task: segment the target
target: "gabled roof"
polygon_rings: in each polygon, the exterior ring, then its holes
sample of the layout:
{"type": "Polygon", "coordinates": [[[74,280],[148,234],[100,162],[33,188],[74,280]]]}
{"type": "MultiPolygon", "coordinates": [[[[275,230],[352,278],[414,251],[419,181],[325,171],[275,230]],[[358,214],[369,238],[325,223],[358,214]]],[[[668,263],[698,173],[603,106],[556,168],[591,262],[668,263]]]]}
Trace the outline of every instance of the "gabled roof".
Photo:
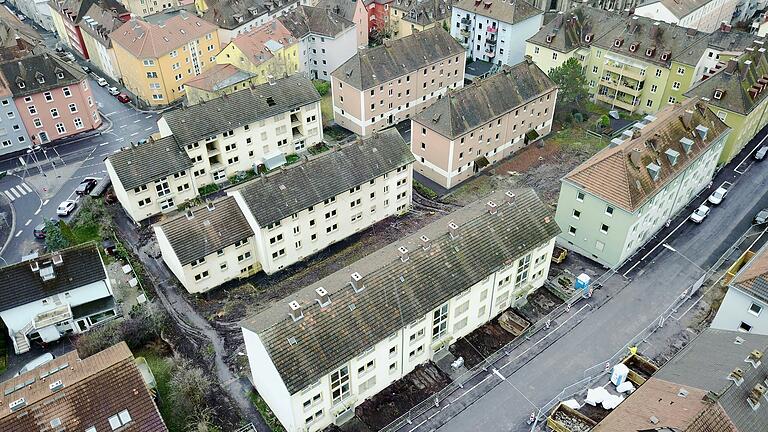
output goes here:
{"type": "Polygon", "coordinates": [[[385,42],[377,47],[361,49],[353,56],[333,72],[332,76],[360,90],[365,90],[409,73],[448,57],[463,54],[465,49],[441,27],[436,27],[398,39],[385,42]]]}
{"type": "Polygon", "coordinates": [[[44,281],[38,272],[33,271],[31,265],[34,261],[42,268],[50,266],[54,254],[41,255],[33,260],[14,264],[0,268],[0,311],[4,311],[49,297],[53,295],[76,289],[96,282],[108,279],[95,243],[88,243],[62,250],[58,252],[63,260],[61,264],[53,267],[55,277],[51,280],[44,281]]]}
{"type": "Polygon", "coordinates": [[[614,205],[633,213],[665,186],[730,130],[703,102],[696,99],[690,99],[684,103],[669,106],[658,112],[654,120],[645,124],[641,130],[635,129],[635,136],[617,145],[605,148],[566,175],[563,180],[572,183],[614,205]],[[659,167],[657,180],[653,179],[649,171],[651,164],[659,167]],[[707,128],[706,139],[702,139],[700,133],[695,129],[700,126],[707,128]],[[689,140],[690,152],[686,151],[681,139],[689,140]],[[676,163],[672,166],[671,158],[676,158],[676,163]]]}
{"type": "Polygon", "coordinates": [[[674,15],[678,19],[680,20],[692,14],[701,8],[706,6],[715,0],[650,0],[636,6],[636,10],[641,10],[645,8],[651,8],[655,6],[661,5],[674,15]]]}
{"type": "Polygon", "coordinates": [[[254,73],[240,69],[233,65],[229,64],[215,64],[207,69],[201,74],[186,82],[185,86],[196,88],[210,92],[218,91],[233,85],[247,81],[256,76],[254,73]]]}
{"type": "Polygon", "coordinates": [[[408,146],[400,135],[393,127],[370,137],[337,147],[301,163],[286,167],[262,178],[254,179],[235,189],[242,195],[250,211],[260,226],[264,227],[344,192],[402,166],[413,162],[414,158],[408,146]]]}
{"type": "Polygon", "coordinates": [[[181,107],[167,111],[163,115],[177,142],[183,146],[217,134],[286,112],[319,101],[321,97],[310,80],[299,73],[267,84],[258,85],[191,106],[181,107]]]}
{"type": "Polygon", "coordinates": [[[297,39],[280,21],[275,19],[268,22],[245,33],[239,35],[233,39],[230,43],[235,45],[249,60],[254,65],[259,65],[274,57],[274,53],[279,50],[297,43],[297,39]]]}
{"type": "Polygon", "coordinates": [[[203,10],[198,10],[198,13],[202,18],[220,28],[228,30],[233,30],[250,22],[266,14],[270,14],[274,15],[278,10],[281,10],[291,5],[298,4],[300,0],[204,0],[203,2],[207,7],[203,10]]]}
{"type": "Polygon", "coordinates": [[[590,7],[579,7],[574,9],[568,14],[560,11],[553,19],[547,23],[533,36],[526,41],[560,52],[567,53],[582,47],[588,47],[594,41],[598,39],[615,27],[624,24],[626,17],[618,13],[590,7]],[[550,41],[547,43],[548,35],[550,41]]]}
{"type": "Polygon", "coordinates": [[[334,38],[347,29],[353,27],[354,23],[329,9],[319,7],[299,6],[287,14],[285,14],[278,18],[294,37],[301,39],[310,34],[312,34],[334,38]]]}
{"type": "Polygon", "coordinates": [[[141,18],[133,17],[118,30],[111,34],[112,40],[138,59],[158,58],[182,46],[207,34],[216,32],[216,27],[204,20],[181,9],[165,11],[155,15],[151,16],[152,22],[146,20],[150,18],[141,18]]]}
{"type": "Polygon", "coordinates": [[[38,368],[0,384],[4,393],[3,404],[0,408],[0,432],[38,432],[42,430],[69,431],[84,431],[92,426],[99,432],[113,430],[108,419],[127,409],[131,422],[120,430],[163,432],[167,430],[132,354],[124,341],[113,346],[84,359],[79,358],[77,351],[71,351],[38,368]],[[9,404],[23,398],[27,404],[11,413],[9,404]],[[61,381],[62,389],[51,389],[52,384],[61,381]],[[60,427],[49,427],[55,419],[59,419],[60,427]]]}
{"type": "Polygon", "coordinates": [[[560,232],[549,210],[532,189],[517,190],[514,205],[504,202],[504,192],[498,193],[448,215],[413,234],[361,259],[243,322],[243,327],[258,334],[289,393],[294,394],[386,338],[515,260],[548,242],[560,232]],[[288,301],[297,300],[302,307],[303,318],[296,323],[289,315],[288,301]],[[316,301],[314,289],[324,287],[329,293],[331,303],[322,309],[316,301]],[[350,274],[357,272],[363,276],[359,283],[364,289],[357,294],[350,285],[350,274]],[[490,214],[485,207],[489,198],[499,203],[495,214],[490,214]],[[451,236],[448,232],[449,221],[458,224],[458,236],[451,236]],[[397,249],[403,245],[409,250],[407,260],[401,260],[397,249]],[[430,249],[423,250],[422,234],[429,239],[430,249]]]}
{"type": "MultiPolygon", "coordinates": [[[[362,0],[321,0],[315,5],[319,8],[329,9],[349,21],[354,22],[354,15],[357,9],[358,3],[362,0]]],[[[367,20],[367,15],[363,17],[367,20]]]]}
{"type": "Polygon", "coordinates": [[[164,233],[182,266],[255,235],[233,197],[228,196],[219,200],[187,210],[186,212],[156,225],[155,229],[160,229],[164,233]]]}
{"type": "Polygon", "coordinates": [[[421,25],[427,25],[450,17],[453,0],[394,0],[392,4],[393,8],[401,11],[403,15],[400,19],[421,25]]]}
{"type": "Polygon", "coordinates": [[[186,152],[179,147],[173,135],[156,140],[152,139],[145,143],[131,146],[111,155],[106,158],[113,167],[118,178],[127,191],[191,168],[193,164],[186,152]]]}
{"type": "Polygon", "coordinates": [[[763,302],[768,304],[768,246],[763,246],[741,270],[737,274],[730,283],[730,285],[751,295],[763,302]]]}
{"type": "Polygon", "coordinates": [[[483,79],[475,80],[472,84],[451,92],[414,116],[414,120],[451,139],[464,134],[502,115],[527,102],[555,89],[556,85],[536,64],[527,59],[513,67],[505,66],[497,73],[483,79]]]}
{"type": "Polygon", "coordinates": [[[49,2],[52,6],[63,14],[70,18],[73,23],[79,24],[83,17],[89,14],[89,12],[94,6],[104,10],[113,11],[119,15],[129,14],[129,12],[121,2],[117,0],[57,0],[49,2]]]}
{"type": "Polygon", "coordinates": [[[81,30],[92,36],[94,40],[110,49],[111,41],[110,34],[115,31],[129,19],[130,15],[127,11],[123,12],[116,9],[108,9],[98,2],[94,2],[86,12],[80,23],[81,30]]]}
{"type": "Polygon", "coordinates": [[[5,77],[14,96],[21,97],[30,95],[69,85],[76,85],[85,79],[85,72],[61,60],[51,53],[44,52],[40,54],[32,55],[0,64],[0,70],[5,77]]]}
{"type": "Polygon", "coordinates": [[[472,0],[458,0],[453,3],[453,7],[491,18],[505,23],[516,24],[537,15],[543,14],[543,12],[527,2],[523,0],[511,0],[507,1],[501,0],[486,0],[482,1],[472,0]],[[486,4],[490,2],[490,5],[486,4]]]}

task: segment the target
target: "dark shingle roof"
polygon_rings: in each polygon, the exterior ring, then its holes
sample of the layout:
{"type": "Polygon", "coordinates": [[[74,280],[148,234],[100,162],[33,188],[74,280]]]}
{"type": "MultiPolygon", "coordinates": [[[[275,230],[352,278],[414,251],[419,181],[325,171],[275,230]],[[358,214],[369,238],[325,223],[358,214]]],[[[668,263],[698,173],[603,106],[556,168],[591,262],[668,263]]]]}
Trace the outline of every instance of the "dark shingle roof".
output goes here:
{"type": "Polygon", "coordinates": [[[453,0],[396,0],[390,5],[395,9],[400,10],[403,14],[401,19],[405,21],[415,23],[421,25],[427,25],[450,17],[453,0]]]}
{"type": "Polygon", "coordinates": [[[538,9],[529,3],[523,0],[511,0],[507,1],[499,0],[493,0],[489,7],[485,1],[481,2],[474,0],[459,0],[454,2],[453,7],[472,12],[479,15],[492,18],[506,23],[515,24],[523,21],[539,14],[543,15],[543,11],[538,9]]]}
{"type": "Polygon", "coordinates": [[[303,319],[295,323],[288,315],[288,300],[245,321],[242,326],[257,333],[291,394],[295,393],[403,327],[404,323],[410,323],[462,292],[515,259],[548,242],[560,232],[550,212],[531,189],[516,191],[515,204],[500,204],[495,215],[485,210],[485,200],[473,204],[426,227],[413,235],[362,259],[307,288],[325,287],[331,295],[331,305],[321,309],[315,301],[303,301],[303,319]],[[392,257],[391,248],[415,242],[407,261],[392,257]],[[356,293],[349,285],[349,274],[356,271],[362,274],[363,291],[356,293]],[[425,251],[419,246],[421,234],[437,229],[442,233],[433,235],[429,249],[425,251]],[[458,236],[454,239],[445,230],[450,219],[459,223],[458,236]],[[288,338],[295,338],[296,344],[289,343],[288,338]]]}
{"type": "Polygon", "coordinates": [[[581,47],[587,47],[592,43],[585,40],[588,34],[591,41],[597,40],[616,26],[624,24],[626,17],[618,13],[589,7],[578,7],[569,14],[559,13],[539,30],[535,35],[528,39],[529,42],[561,52],[566,53],[581,47]],[[551,36],[551,41],[547,43],[547,36],[551,36]]]}
{"type": "Polygon", "coordinates": [[[253,180],[236,189],[242,195],[252,214],[261,227],[268,225],[382,175],[399,167],[413,162],[414,158],[407,144],[395,129],[391,128],[363,140],[339,147],[310,159],[305,162],[290,166],[265,177],[253,180]]]}
{"type": "Polygon", "coordinates": [[[406,74],[450,56],[464,54],[464,48],[441,27],[437,26],[430,29],[407,36],[396,40],[388,41],[381,45],[373,48],[361,49],[351,58],[332,73],[334,77],[360,90],[364,90],[406,74]]]}
{"type": "Polygon", "coordinates": [[[84,16],[88,15],[90,9],[95,6],[104,10],[113,11],[118,14],[126,14],[129,12],[120,1],[116,0],[64,0],[51,2],[50,4],[70,17],[75,24],[78,24],[84,16]]]}
{"type": "Polygon", "coordinates": [[[278,18],[283,25],[289,30],[294,37],[301,38],[311,33],[331,37],[335,37],[345,30],[354,26],[353,22],[334,12],[329,9],[318,7],[300,6],[292,11],[278,18]]]}
{"type": "MultiPolygon", "coordinates": [[[[44,282],[38,272],[33,272],[30,266],[31,262],[23,262],[0,268],[0,312],[54,295],[75,289],[107,278],[97,247],[94,243],[88,243],[59,251],[63,259],[63,264],[54,268],[55,278],[44,282]]],[[[39,263],[40,268],[50,265],[52,254],[46,254],[33,260],[39,263]]]]}
{"type": "Polygon", "coordinates": [[[419,122],[449,138],[455,138],[485,123],[490,121],[535,98],[556,88],[556,84],[532,61],[526,60],[512,67],[504,66],[500,72],[483,79],[476,80],[470,85],[449,93],[446,97],[439,100],[414,117],[414,121],[419,122]]]}
{"type": "Polygon", "coordinates": [[[28,56],[14,61],[10,61],[0,64],[0,69],[8,82],[14,97],[21,97],[46,91],[68,85],[75,85],[85,79],[85,74],[80,70],[59,59],[52,54],[45,52],[40,54],[28,56]],[[61,73],[63,78],[58,78],[61,73]]]}
{"type": "Polygon", "coordinates": [[[135,188],[188,169],[192,167],[192,161],[184,150],[178,146],[173,135],[155,140],[151,139],[146,143],[133,146],[111,155],[106,158],[112,165],[121,183],[126,190],[135,188]]]}
{"type": "Polygon", "coordinates": [[[232,30],[253,20],[265,14],[273,13],[290,5],[299,3],[299,0],[250,0],[246,1],[240,0],[206,0],[207,10],[198,14],[205,20],[223,29],[232,30]]]}
{"type": "Polygon", "coordinates": [[[204,205],[192,209],[186,214],[182,214],[156,225],[166,236],[182,266],[187,264],[254,235],[245,217],[233,197],[229,196],[211,203],[214,209],[210,210],[204,205]],[[193,216],[190,220],[187,215],[190,211],[193,216]]]}
{"type": "Polygon", "coordinates": [[[335,13],[340,15],[346,19],[350,21],[354,21],[354,16],[357,6],[358,0],[321,0],[315,5],[319,8],[324,8],[332,10],[335,13]]]}
{"type": "Polygon", "coordinates": [[[180,145],[186,145],[214,135],[282,113],[320,100],[320,96],[311,81],[299,73],[288,77],[242,90],[191,106],[177,108],[164,113],[163,117],[180,145]]]}

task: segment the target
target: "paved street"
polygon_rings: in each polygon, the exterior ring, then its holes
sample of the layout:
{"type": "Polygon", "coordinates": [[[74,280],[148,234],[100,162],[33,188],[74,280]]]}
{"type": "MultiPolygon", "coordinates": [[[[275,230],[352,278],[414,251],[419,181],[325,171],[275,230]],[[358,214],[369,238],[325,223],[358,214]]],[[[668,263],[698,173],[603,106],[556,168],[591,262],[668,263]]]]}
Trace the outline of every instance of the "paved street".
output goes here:
{"type": "MultiPolygon", "coordinates": [[[[622,349],[626,343],[655,320],[681,293],[704,272],[687,260],[703,268],[711,266],[743,233],[751,228],[751,219],[758,210],[768,206],[768,165],[754,164],[749,160],[733,171],[755,146],[768,135],[768,130],[763,130],[739,157],[719,173],[712,187],[726,180],[738,182],[727,198],[699,227],[685,220],[692,209],[705,200],[708,192],[704,193],[665,230],[606,282],[595,298],[580,303],[567,315],[571,325],[578,323],[569,331],[558,334],[557,328],[544,341],[541,334],[494,365],[498,374],[490,367],[487,374],[482,374],[449,397],[447,401],[400,429],[404,431],[426,431],[437,430],[446,432],[474,430],[493,431],[530,430],[531,426],[526,423],[531,412],[547,403],[565,387],[583,378],[585,369],[600,364],[622,349]],[[676,249],[678,254],[660,246],[664,241],[676,249]]],[[[553,326],[568,324],[557,322],[553,326]]]]}
{"type": "Polygon", "coordinates": [[[42,241],[35,239],[32,233],[34,226],[49,218],[56,218],[56,208],[64,199],[79,199],[74,193],[76,187],[85,177],[106,178],[106,173],[103,161],[106,156],[157,131],[158,114],[141,112],[128,105],[120,103],[103,88],[90,81],[101,115],[106,119],[98,134],[84,138],[76,138],[60,142],[54,142],[52,147],[46,147],[45,155],[41,150],[25,157],[28,167],[27,172],[17,170],[22,166],[17,156],[0,161],[0,170],[16,170],[15,174],[0,179],[0,192],[10,199],[15,212],[14,226],[9,244],[0,256],[9,264],[19,261],[21,257],[41,247],[42,241]],[[35,165],[35,159],[41,163],[35,165]]]}

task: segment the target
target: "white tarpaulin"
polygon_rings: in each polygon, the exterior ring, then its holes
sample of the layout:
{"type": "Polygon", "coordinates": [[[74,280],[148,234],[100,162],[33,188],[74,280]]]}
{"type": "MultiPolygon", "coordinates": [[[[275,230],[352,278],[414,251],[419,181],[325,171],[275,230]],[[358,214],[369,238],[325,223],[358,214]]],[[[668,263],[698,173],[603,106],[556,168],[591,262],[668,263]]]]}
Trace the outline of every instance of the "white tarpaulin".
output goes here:
{"type": "Polygon", "coordinates": [[[602,402],[602,406],[606,409],[610,410],[615,408],[616,407],[624,400],[624,396],[611,395],[609,394],[602,402]]]}
{"type": "Polygon", "coordinates": [[[587,394],[585,401],[588,404],[595,406],[603,401],[607,397],[611,395],[604,387],[598,387],[593,389],[588,389],[587,394]]]}
{"type": "Polygon", "coordinates": [[[571,408],[575,410],[577,410],[581,407],[578,402],[574,399],[568,399],[570,400],[563,401],[562,404],[571,408]]]}
{"type": "Polygon", "coordinates": [[[624,381],[623,383],[616,387],[616,391],[620,393],[623,393],[632,392],[636,389],[631,381],[624,381]]]}
{"type": "Polygon", "coordinates": [[[42,328],[38,330],[38,332],[43,342],[50,342],[58,340],[61,336],[59,332],[54,325],[50,325],[42,328]]]}

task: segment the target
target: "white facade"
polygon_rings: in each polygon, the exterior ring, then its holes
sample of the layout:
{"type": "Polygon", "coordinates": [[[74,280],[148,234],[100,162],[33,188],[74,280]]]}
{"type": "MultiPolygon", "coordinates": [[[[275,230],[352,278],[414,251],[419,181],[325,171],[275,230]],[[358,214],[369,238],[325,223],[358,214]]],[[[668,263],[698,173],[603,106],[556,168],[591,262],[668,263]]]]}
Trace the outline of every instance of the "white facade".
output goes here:
{"type": "Polygon", "coordinates": [[[317,79],[331,81],[331,73],[354,55],[357,51],[357,27],[353,25],[334,37],[324,36],[312,33],[308,34],[301,39],[299,47],[300,53],[299,59],[300,65],[299,69],[311,79],[317,79]]]}
{"type": "Polygon", "coordinates": [[[350,417],[356,406],[413,370],[417,366],[430,360],[447,348],[451,342],[468,334],[543,285],[548,274],[554,238],[518,257],[508,266],[495,272],[415,321],[398,330],[337,369],[328,373],[300,392],[290,394],[257,334],[245,328],[243,332],[254,385],[288,432],[312,432],[321,430],[333,423],[340,423],[350,417]],[[332,385],[332,376],[341,385],[332,385]]]}
{"type": "Polygon", "coordinates": [[[499,64],[514,65],[524,60],[526,46],[525,41],[536,34],[543,24],[543,12],[515,24],[505,22],[453,6],[451,21],[451,35],[458,40],[467,51],[467,55],[473,59],[499,64]]]}
{"type": "Polygon", "coordinates": [[[294,2],[290,2],[284,7],[261,15],[249,21],[241,20],[242,22],[237,26],[232,29],[226,29],[219,26],[218,31],[219,40],[222,47],[226,46],[230,41],[239,35],[247,33],[256,28],[261,26],[275,18],[281,16],[290,11],[296,8],[299,4],[304,5],[310,5],[308,0],[302,0],[294,2]]]}
{"type": "Polygon", "coordinates": [[[48,0],[11,0],[10,2],[16,7],[18,11],[48,31],[55,31],[51,15],[51,11],[48,0]]]}
{"type": "Polygon", "coordinates": [[[683,16],[679,16],[671,11],[660,1],[654,2],[639,6],[635,8],[635,14],[656,20],[678,25],[683,27],[695,29],[704,32],[709,33],[713,32],[719,28],[722,22],[730,23],[736,7],[736,0],[713,0],[683,16]]]}
{"type": "Polygon", "coordinates": [[[724,298],[710,327],[717,329],[749,332],[764,335],[768,335],[768,303],[767,303],[732,285],[730,285],[724,298]]]}

